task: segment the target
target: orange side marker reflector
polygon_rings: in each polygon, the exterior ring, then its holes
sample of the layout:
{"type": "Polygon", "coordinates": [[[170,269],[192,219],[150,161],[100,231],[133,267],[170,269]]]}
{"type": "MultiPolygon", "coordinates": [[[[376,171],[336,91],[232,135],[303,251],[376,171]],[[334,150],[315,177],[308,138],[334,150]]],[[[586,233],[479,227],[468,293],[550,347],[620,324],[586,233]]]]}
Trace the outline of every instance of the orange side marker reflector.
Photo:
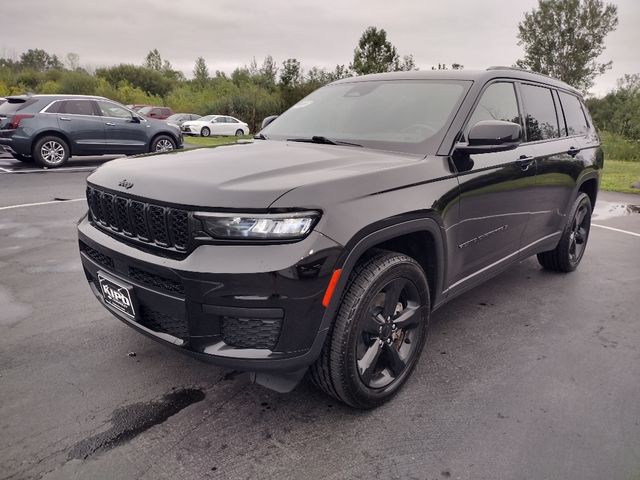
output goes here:
{"type": "Polygon", "coordinates": [[[341,269],[336,269],[333,273],[330,280],[326,290],[322,301],[322,305],[326,308],[328,306],[332,296],[333,292],[338,281],[341,273],[341,269]]]}

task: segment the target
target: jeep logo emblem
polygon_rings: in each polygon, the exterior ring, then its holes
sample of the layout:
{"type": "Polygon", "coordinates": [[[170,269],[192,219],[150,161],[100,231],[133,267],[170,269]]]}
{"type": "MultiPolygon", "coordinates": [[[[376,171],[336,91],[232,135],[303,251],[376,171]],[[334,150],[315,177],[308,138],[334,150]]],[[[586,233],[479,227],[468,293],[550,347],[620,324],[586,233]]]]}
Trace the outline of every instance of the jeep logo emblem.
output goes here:
{"type": "Polygon", "coordinates": [[[133,187],[134,186],[133,182],[129,182],[127,179],[122,179],[118,184],[118,185],[127,189],[129,189],[133,187]]]}

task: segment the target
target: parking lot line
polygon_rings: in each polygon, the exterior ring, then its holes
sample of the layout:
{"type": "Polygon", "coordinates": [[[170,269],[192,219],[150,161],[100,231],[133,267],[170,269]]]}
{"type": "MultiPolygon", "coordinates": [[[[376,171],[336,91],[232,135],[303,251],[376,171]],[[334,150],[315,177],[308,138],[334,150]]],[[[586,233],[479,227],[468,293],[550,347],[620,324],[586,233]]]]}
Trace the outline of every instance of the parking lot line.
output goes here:
{"type": "Polygon", "coordinates": [[[626,234],[633,236],[640,237],[640,234],[633,232],[628,231],[612,227],[610,227],[598,224],[593,224],[592,222],[592,226],[593,226],[613,231],[626,234]]]}
{"type": "Polygon", "coordinates": [[[37,206],[50,204],[61,203],[66,203],[87,200],[84,198],[76,198],[78,199],[61,200],[57,200],[51,201],[41,202],[26,204],[13,205],[9,206],[0,207],[0,210],[6,210],[18,208],[27,207],[37,206]]]}

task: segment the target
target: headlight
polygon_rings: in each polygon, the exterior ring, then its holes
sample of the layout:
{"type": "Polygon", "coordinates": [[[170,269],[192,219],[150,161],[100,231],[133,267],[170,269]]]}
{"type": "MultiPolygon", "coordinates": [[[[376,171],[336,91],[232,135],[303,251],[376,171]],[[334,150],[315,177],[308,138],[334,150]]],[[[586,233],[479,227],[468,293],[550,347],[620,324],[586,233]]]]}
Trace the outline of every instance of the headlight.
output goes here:
{"type": "Polygon", "coordinates": [[[239,214],[217,213],[197,213],[196,217],[200,219],[206,232],[214,238],[232,240],[290,240],[303,238],[310,232],[320,216],[320,212],[312,211],[305,211],[279,214],[239,214]]]}

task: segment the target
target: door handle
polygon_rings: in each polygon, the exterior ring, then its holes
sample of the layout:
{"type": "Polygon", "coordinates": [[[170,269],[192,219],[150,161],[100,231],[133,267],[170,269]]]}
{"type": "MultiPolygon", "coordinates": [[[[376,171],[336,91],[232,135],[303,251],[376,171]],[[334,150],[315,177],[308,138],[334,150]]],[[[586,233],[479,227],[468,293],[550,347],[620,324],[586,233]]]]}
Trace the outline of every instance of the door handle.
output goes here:
{"type": "Polygon", "coordinates": [[[110,126],[115,126],[115,123],[107,122],[106,121],[105,125],[110,126]]]}
{"type": "Polygon", "coordinates": [[[570,156],[575,157],[580,151],[581,150],[572,146],[567,152],[570,156]]]}
{"type": "Polygon", "coordinates": [[[515,162],[517,166],[521,168],[522,171],[527,171],[533,163],[535,161],[535,157],[533,156],[521,155],[515,162]]]}
{"type": "Polygon", "coordinates": [[[59,117],[59,120],[64,121],[71,121],[71,119],[67,117],[59,117]]]}

